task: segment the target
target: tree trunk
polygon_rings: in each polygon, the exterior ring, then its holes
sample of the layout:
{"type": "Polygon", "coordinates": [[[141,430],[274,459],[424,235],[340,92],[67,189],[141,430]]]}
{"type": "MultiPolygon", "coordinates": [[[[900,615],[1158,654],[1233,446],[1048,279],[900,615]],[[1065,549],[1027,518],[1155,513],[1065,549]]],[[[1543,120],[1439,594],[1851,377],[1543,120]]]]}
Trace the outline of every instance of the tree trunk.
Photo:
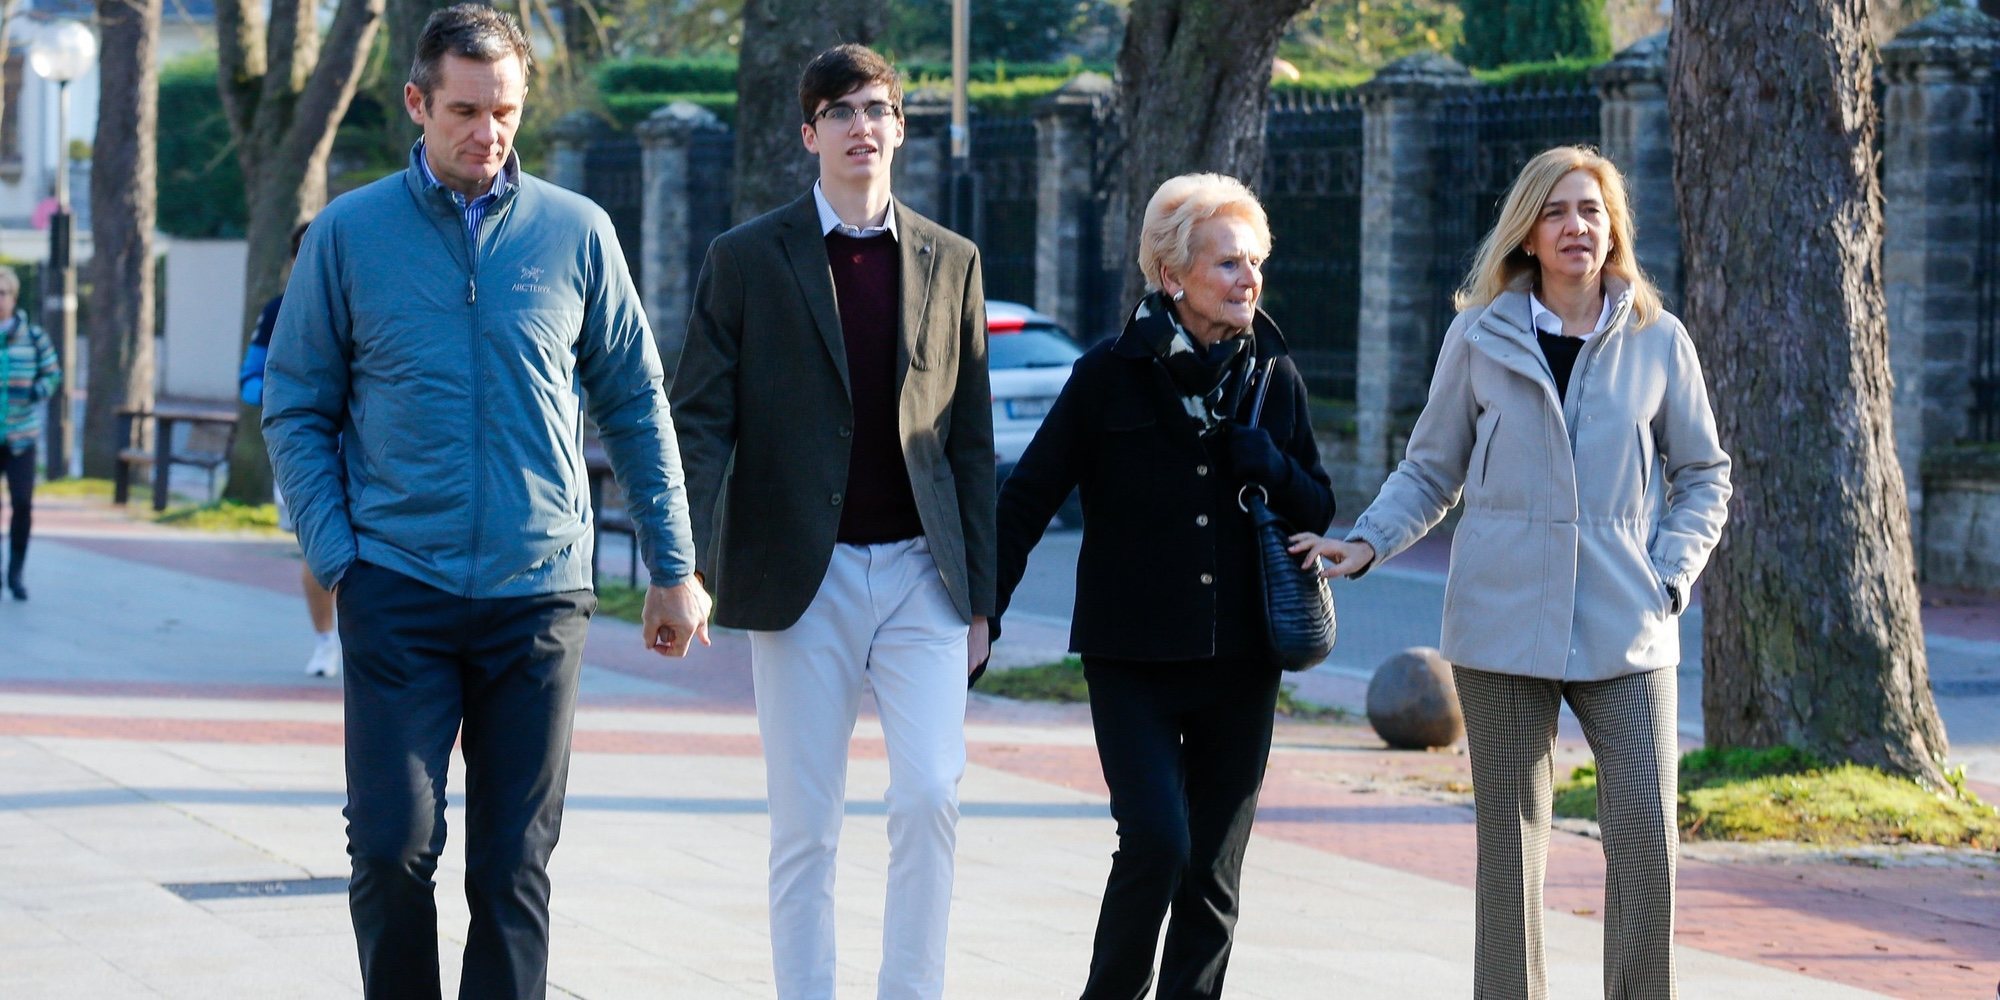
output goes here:
{"type": "MultiPolygon", "coordinates": [[[[1163,180],[1192,171],[1211,171],[1233,176],[1256,188],[1261,170],[1271,69],[1280,39],[1291,18],[1311,5],[1311,0],[1133,0],[1118,64],[1118,108],[1124,143],[1119,190],[1126,233],[1106,233],[1121,246],[1132,246],[1146,201],[1163,180]]],[[[1137,268],[1127,268],[1123,301],[1135,301],[1144,287],[1137,268]]]]}
{"type": "Polygon", "coordinates": [[[1703,346],[1723,443],[1735,458],[1732,518],[1705,578],[1703,714],[1707,741],[1714,746],[1800,746],[1830,760],[1849,760],[1937,782],[1947,742],[1929,687],[1905,489],[1894,448],[1881,247],[1883,220],[1875,163],[1878,122],[1871,85],[1877,57],[1867,37],[1867,0],[1679,0],[1674,6],[1669,89],[1679,209],[1684,222],[1687,325],[1703,346]]]}
{"type": "Polygon", "coordinates": [[[108,478],[116,474],[119,450],[117,410],[125,404],[150,404],[153,398],[155,277],[152,236],[156,219],[156,166],[158,91],[157,51],[163,0],[97,0],[97,13],[101,34],[100,97],[89,193],[94,247],[89,341],[91,386],[84,419],[82,449],[85,476],[108,478]]]}
{"type": "Polygon", "coordinates": [[[739,95],[736,114],[733,219],[739,223],[801,196],[817,175],[816,163],[805,150],[800,135],[801,116],[797,99],[799,77],[806,63],[819,52],[842,43],[870,44],[884,31],[888,20],[887,0],[745,0],[738,75],[739,95]]]}
{"type": "MultiPolygon", "coordinates": [[[[326,164],[336,129],[358,85],[372,39],[383,14],[384,0],[340,0],[322,44],[311,5],[297,0],[272,0],[268,30],[264,30],[259,0],[224,0],[217,4],[218,80],[226,115],[237,143],[248,207],[246,285],[241,327],[245,345],[263,304],[282,292],[291,230],[323,209],[326,199],[326,164]]],[[[261,409],[243,407],[224,496],[244,502],[262,502],[270,497],[271,475],[260,427],[261,409]]]]}
{"type": "Polygon", "coordinates": [[[403,93],[415,55],[416,43],[429,16],[436,10],[449,5],[450,0],[385,0],[385,15],[382,29],[385,35],[386,60],[377,91],[385,116],[382,139],[384,152],[389,162],[400,163],[406,156],[420,131],[403,110],[403,93]]]}

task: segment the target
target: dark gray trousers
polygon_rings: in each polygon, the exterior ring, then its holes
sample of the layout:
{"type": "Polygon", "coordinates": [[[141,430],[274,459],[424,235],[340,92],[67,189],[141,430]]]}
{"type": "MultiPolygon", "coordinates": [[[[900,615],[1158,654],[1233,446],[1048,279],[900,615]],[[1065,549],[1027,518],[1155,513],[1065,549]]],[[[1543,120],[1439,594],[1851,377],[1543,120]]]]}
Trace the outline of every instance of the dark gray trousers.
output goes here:
{"type": "Polygon", "coordinates": [[[446,773],[455,736],[466,760],[466,893],[470,914],[459,996],[468,1000],[543,998],[546,992],[550,887],[546,866],[559,834],[582,645],[597,600],[590,590],[514,598],[461,598],[373,564],[355,563],[336,589],[344,665],[348,848],[353,864],[349,898],[366,996],[372,1000],[436,1000],[440,995],[433,875],[445,841],[446,773]]]}
{"type": "Polygon", "coordinates": [[[1607,1000],[1672,1000],[1677,996],[1672,946],[1678,838],[1676,816],[1677,791],[1676,682],[1673,670],[1655,670],[1598,682],[1559,682],[1456,667],[1453,672],[1465,720],[1476,808],[1477,859],[1474,1000],[1547,1000],[1543,891],[1550,834],[1554,777],[1553,754],[1560,704],[1566,698],[1581,723],[1596,761],[1598,816],[1606,861],[1603,990],[1607,1000]]]}

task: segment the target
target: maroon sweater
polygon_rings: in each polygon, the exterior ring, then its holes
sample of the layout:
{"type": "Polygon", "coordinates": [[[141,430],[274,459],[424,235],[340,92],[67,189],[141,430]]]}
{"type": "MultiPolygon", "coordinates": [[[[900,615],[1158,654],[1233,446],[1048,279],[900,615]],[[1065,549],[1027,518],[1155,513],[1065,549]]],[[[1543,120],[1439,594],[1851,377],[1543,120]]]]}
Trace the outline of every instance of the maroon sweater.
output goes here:
{"type": "Polygon", "coordinates": [[[825,236],[847,359],[854,420],[848,476],[837,539],[844,544],[873,544],[915,538],[923,531],[900,442],[896,377],[900,310],[900,252],[896,240],[888,235],[857,238],[834,232],[825,236]]]}

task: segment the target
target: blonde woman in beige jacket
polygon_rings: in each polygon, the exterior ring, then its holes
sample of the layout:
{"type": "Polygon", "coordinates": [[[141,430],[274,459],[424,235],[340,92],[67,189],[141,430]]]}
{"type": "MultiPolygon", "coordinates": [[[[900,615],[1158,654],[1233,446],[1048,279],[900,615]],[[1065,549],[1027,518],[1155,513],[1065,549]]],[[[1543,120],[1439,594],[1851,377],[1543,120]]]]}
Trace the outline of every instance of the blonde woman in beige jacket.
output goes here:
{"type": "Polygon", "coordinates": [[[1627,196],[1617,168],[1589,148],[1561,147],[1541,153],[1522,170],[1455,301],[1460,313],[1446,334],[1424,408],[1401,463],[1345,539],[1295,535],[1293,550],[1328,577],[1357,577],[1412,545],[1463,498],[1465,509],[1453,540],[1440,647],[1451,663],[1465,717],[1477,812],[1478,862],[1474,997],[1546,999],[1542,893],[1550,825],[1554,743],[1560,703],[1571,703],[1597,760],[1600,821],[1606,858],[1604,989],[1611,999],[1676,997],[1672,952],[1677,762],[1675,668],[1680,660],[1677,619],[1724,526],[1731,460],[1720,445],[1694,344],[1636,265],[1627,196]]]}

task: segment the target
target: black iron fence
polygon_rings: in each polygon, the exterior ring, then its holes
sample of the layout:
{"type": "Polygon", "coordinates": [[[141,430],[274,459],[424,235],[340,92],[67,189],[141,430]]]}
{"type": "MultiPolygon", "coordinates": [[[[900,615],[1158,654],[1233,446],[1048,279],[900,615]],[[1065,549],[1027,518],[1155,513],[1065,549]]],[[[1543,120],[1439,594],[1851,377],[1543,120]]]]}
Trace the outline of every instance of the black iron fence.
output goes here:
{"type": "Polygon", "coordinates": [[[690,139],[687,186],[689,238],[688,247],[687,274],[694,276],[699,274],[710,243],[730,227],[733,196],[734,132],[726,126],[696,130],[690,139]]]}
{"type": "Polygon", "coordinates": [[[1518,87],[1474,87],[1447,101],[1437,117],[1438,140],[1432,176],[1439,179],[1438,202],[1439,210],[1430,275],[1433,327],[1438,344],[1454,313],[1450,297],[1465,276],[1479,244],[1497,219],[1503,200],[1521,168],[1536,155],[1552,146],[1572,144],[1595,145],[1600,141],[1600,99],[1594,88],[1580,84],[1568,88],[1518,87]]]}
{"type": "Polygon", "coordinates": [[[1969,437],[1978,442],[2000,442],[2000,162],[2000,92],[2000,73],[1986,93],[1984,113],[1990,152],[1984,163],[1985,196],[1981,207],[1977,277],[1977,322],[1973,369],[1969,377],[1971,403],[1968,418],[1969,437]]]}
{"type": "Polygon", "coordinates": [[[980,246],[986,298],[1035,303],[1038,159],[1038,145],[1033,117],[1005,117],[980,115],[970,121],[972,168],[978,179],[978,207],[971,236],[980,246]]]}
{"type": "Polygon", "coordinates": [[[1273,252],[1265,268],[1265,307],[1284,332],[1294,360],[1315,395],[1352,401],[1355,395],[1360,292],[1362,160],[1362,109],[1351,93],[1275,93],[1266,125],[1266,150],[1260,194],[1273,229],[1273,252]]]}
{"type": "Polygon", "coordinates": [[[644,171],[642,149],[637,140],[628,134],[615,134],[592,139],[585,147],[585,176],[583,193],[604,209],[611,219],[634,283],[643,288],[644,171]]]}

